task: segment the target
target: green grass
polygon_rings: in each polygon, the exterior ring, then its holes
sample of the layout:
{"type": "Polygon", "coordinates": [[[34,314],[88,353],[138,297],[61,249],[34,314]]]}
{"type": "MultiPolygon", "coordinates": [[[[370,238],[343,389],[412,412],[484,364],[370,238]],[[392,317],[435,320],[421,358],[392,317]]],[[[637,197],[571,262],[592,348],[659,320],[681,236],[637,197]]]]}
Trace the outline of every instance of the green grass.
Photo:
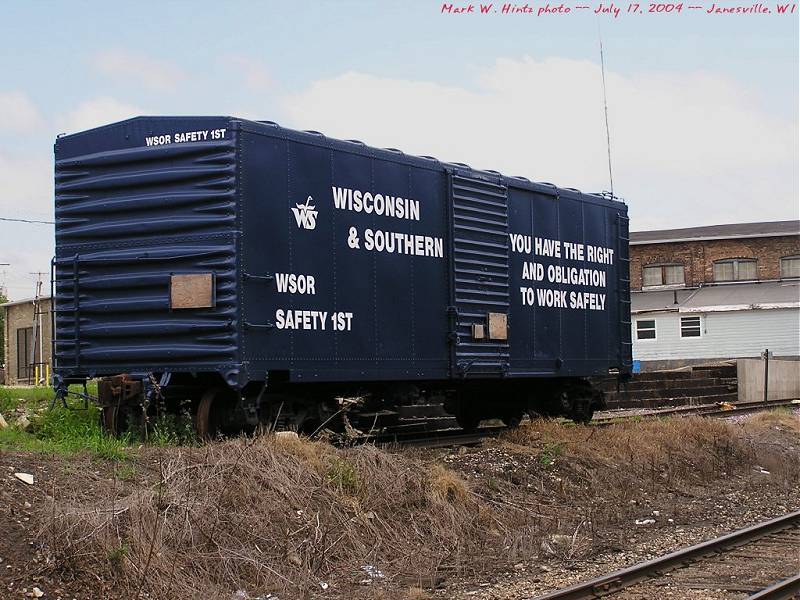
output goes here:
{"type": "Polygon", "coordinates": [[[21,406],[30,407],[45,405],[51,401],[54,394],[53,389],[49,387],[29,387],[23,388],[0,386],[0,413],[6,416],[16,408],[21,406]]]}
{"type": "MultiPolygon", "coordinates": [[[[5,415],[18,407],[23,407],[32,409],[49,406],[54,396],[54,389],[48,386],[32,387],[14,387],[0,386],[0,412],[5,415]]],[[[87,384],[87,392],[93,396],[97,396],[97,383],[92,381],[87,384]]],[[[70,405],[78,405],[82,406],[83,401],[72,396],[69,400],[70,405]]],[[[82,393],[83,389],[81,385],[71,385],[69,391],[82,393]]]]}
{"type": "Polygon", "coordinates": [[[537,458],[537,460],[541,465],[546,466],[552,465],[557,457],[563,454],[563,447],[560,443],[554,442],[546,442],[541,452],[537,458]]]}
{"type": "Polygon", "coordinates": [[[107,552],[107,558],[113,570],[117,573],[122,573],[124,560],[129,552],[128,545],[122,544],[121,545],[107,552]]]}
{"type": "MultiPolygon", "coordinates": [[[[0,449],[33,451],[37,452],[61,454],[74,454],[87,452],[99,458],[111,460],[121,460],[126,458],[125,449],[129,442],[128,438],[116,438],[106,435],[101,428],[98,408],[92,403],[84,410],[82,401],[70,400],[70,406],[80,406],[80,410],[72,410],[59,405],[52,410],[48,410],[54,394],[53,389],[48,387],[12,388],[0,386],[0,411],[7,420],[10,427],[0,430],[0,449]],[[32,424],[29,431],[23,431],[14,427],[15,408],[25,408],[32,424]]],[[[76,385],[74,391],[83,390],[76,385]]]]}
{"type": "Polygon", "coordinates": [[[356,495],[360,487],[359,482],[358,473],[355,466],[345,458],[335,457],[331,461],[328,469],[327,476],[328,482],[342,491],[351,495],[356,495]]]}
{"type": "Polygon", "coordinates": [[[179,414],[161,414],[156,417],[151,419],[151,427],[149,428],[147,440],[148,444],[159,447],[180,445],[183,446],[191,446],[198,445],[199,441],[193,425],[191,416],[187,411],[183,411],[179,414]]]}
{"type": "MultiPolygon", "coordinates": [[[[112,437],[105,434],[100,423],[100,409],[90,401],[85,409],[83,399],[72,397],[67,399],[69,409],[58,403],[53,410],[48,410],[55,393],[51,387],[0,387],[0,410],[10,427],[0,430],[0,449],[32,451],[61,454],[73,454],[87,452],[98,458],[120,460],[126,458],[126,450],[134,441],[143,437],[141,431],[133,432],[119,438],[112,437]],[[14,427],[18,408],[24,408],[32,425],[27,432],[14,427]]],[[[198,441],[187,406],[183,408],[179,415],[163,414],[153,418],[148,429],[147,444],[155,446],[197,445],[198,441]]],[[[94,397],[97,393],[97,384],[91,381],[87,387],[88,393],[94,397]]],[[[83,387],[78,385],[69,387],[72,392],[83,392],[83,387]]]]}

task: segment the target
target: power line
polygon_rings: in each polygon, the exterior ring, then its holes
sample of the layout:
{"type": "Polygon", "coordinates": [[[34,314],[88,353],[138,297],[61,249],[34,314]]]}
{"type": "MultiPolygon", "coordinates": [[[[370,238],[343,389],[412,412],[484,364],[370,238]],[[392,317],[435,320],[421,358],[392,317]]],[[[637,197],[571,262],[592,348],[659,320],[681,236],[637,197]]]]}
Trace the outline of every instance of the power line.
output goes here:
{"type": "Polygon", "coordinates": [[[38,220],[30,219],[12,218],[0,217],[0,221],[11,222],[25,223],[34,224],[48,224],[53,225],[56,224],[52,221],[38,220]]]}

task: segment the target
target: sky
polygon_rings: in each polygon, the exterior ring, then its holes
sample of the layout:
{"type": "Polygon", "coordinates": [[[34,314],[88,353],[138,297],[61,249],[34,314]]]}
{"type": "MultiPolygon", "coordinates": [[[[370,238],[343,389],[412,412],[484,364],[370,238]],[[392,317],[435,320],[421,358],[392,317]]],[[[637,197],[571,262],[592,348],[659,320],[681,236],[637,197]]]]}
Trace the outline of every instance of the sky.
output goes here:
{"type": "MultiPolygon", "coordinates": [[[[618,4],[621,14],[594,13],[600,2],[563,3],[565,7],[591,6],[564,14],[536,14],[545,2],[513,2],[514,7],[532,6],[534,13],[503,14],[500,1],[485,14],[446,13],[442,6],[467,7],[469,2],[336,0],[328,2],[215,1],[47,2],[6,0],[0,4],[0,218],[53,219],[53,142],[57,136],[140,115],[227,115],[275,121],[282,125],[457,162],[592,192],[610,189],[599,38],[603,40],[614,192],[628,203],[633,231],[738,222],[798,219],[798,7],[793,14],[777,14],[776,3],[762,3],[770,14],[706,14],[713,2],[695,2],[704,8],[656,13],[627,13],[628,3],[618,4]]],[[[33,296],[37,270],[47,272],[53,251],[53,226],[0,221],[0,264],[0,283],[13,300],[33,296]]],[[[716,2],[716,8],[751,7],[745,3],[716,2]]]]}

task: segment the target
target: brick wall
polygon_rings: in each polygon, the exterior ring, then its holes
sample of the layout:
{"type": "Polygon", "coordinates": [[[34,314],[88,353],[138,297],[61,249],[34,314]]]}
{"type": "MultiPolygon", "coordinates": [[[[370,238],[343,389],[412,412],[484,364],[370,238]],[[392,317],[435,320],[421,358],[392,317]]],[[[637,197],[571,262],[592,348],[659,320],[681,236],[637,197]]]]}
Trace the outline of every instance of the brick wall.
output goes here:
{"type": "MultiPolygon", "coordinates": [[[[5,310],[5,347],[4,351],[6,383],[8,385],[24,384],[33,382],[25,379],[20,379],[18,375],[18,364],[17,331],[21,329],[33,327],[34,310],[32,301],[5,307],[0,310],[5,310]]],[[[42,300],[42,335],[44,361],[52,366],[51,357],[51,342],[50,299],[42,300]]],[[[39,355],[37,346],[37,361],[39,355]]]]}
{"type": "Polygon", "coordinates": [[[631,289],[642,289],[642,268],[649,265],[660,264],[684,264],[685,284],[690,287],[714,281],[713,263],[718,260],[733,258],[755,258],[758,262],[757,266],[759,279],[778,279],[780,275],[780,259],[785,256],[800,255],[800,236],[782,236],[774,237],[684,242],[632,245],[630,249],[631,289]]]}

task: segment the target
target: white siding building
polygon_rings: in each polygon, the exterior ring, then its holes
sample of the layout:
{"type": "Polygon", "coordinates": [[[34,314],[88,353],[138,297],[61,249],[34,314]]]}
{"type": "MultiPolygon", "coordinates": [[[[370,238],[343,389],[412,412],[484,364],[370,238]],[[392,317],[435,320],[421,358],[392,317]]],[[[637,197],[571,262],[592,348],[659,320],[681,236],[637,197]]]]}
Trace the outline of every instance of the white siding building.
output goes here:
{"type": "Polygon", "coordinates": [[[758,357],[766,348],[776,357],[800,358],[800,282],[795,280],[754,283],[705,285],[695,289],[680,289],[636,292],[632,293],[632,332],[634,361],[640,361],[642,370],[671,368],[690,364],[737,358],[758,357]]]}

